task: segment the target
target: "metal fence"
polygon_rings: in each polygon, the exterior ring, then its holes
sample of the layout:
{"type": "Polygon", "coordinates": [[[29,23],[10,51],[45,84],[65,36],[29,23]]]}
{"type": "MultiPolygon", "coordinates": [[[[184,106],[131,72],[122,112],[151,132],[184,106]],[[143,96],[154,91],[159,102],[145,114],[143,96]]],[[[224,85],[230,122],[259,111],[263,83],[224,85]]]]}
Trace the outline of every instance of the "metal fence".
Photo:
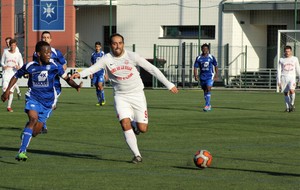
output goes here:
{"type": "MultiPolygon", "coordinates": [[[[211,46],[210,50],[214,56],[215,56],[219,63],[218,81],[215,82],[215,86],[222,86],[228,88],[255,88],[276,89],[276,69],[272,68],[249,68],[247,65],[247,61],[252,60],[247,53],[247,47],[242,48],[240,47],[232,47],[228,45],[221,48],[211,46]],[[237,50],[239,48],[240,53],[236,53],[236,57],[230,57],[228,52],[237,50]],[[238,71],[232,72],[232,68],[236,68],[238,71]]],[[[193,88],[199,86],[198,81],[194,81],[193,70],[194,59],[198,56],[198,45],[183,43],[178,46],[170,46],[154,45],[154,54],[153,63],[164,73],[167,78],[178,86],[184,88],[193,88]]],[[[164,86],[154,78],[151,87],[155,88],[159,88],[164,86]]]]}

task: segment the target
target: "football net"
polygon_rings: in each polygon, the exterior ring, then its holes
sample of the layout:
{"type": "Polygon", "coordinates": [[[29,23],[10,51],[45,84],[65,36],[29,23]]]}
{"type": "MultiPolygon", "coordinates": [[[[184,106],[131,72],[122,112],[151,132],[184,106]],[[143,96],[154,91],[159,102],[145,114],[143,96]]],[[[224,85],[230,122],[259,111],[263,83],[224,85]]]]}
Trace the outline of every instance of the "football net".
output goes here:
{"type": "MultiPolygon", "coordinates": [[[[293,55],[298,57],[299,61],[300,59],[300,30],[278,30],[278,34],[277,53],[277,60],[276,69],[280,58],[283,57],[284,53],[284,47],[288,45],[292,47],[293,51],[293,55]]],[[[277,84],[276,87],[277,85],[276,91],[279,92],[279,88],[277,84]]]]}

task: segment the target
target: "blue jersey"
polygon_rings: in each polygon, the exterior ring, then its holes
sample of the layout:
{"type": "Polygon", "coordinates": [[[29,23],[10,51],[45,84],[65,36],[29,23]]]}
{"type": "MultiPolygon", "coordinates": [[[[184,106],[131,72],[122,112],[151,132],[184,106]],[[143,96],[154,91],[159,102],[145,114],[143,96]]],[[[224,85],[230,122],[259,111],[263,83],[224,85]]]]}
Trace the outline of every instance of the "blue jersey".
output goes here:
{"type": "Polygon", "coordinates": [[[203,55],[197,56],[197,57],[194,64],[194,68],[199,68],[199,76],[200,80],[209,80],[213,79],[214,75],[214,67],[217,67],[218,65],[216,60],[214,56],[210,54],[206,55],[208,56],[201,56],[203,55]]]}
{"type": "MultiPolygon", "coordinates": [[[[64,57],[62,53],[58,50],[52,47],[51,48],[51,59],[56,63],[61,64],[59,65],[63,65],[67,64],[67,62],[64,57]]],[[[54,85],[56,89],[58,94],[62,93],[61,92],[61,89],[60,78],[58,75],[55,80],[55,84],[54,85]]],[[[34,52],[33,57],[33,61],[38,61],[37,58],[36,52],[34,52]]]]}
{"type": "MultiPolygon", "coordinates": [[[[97,59],[100,59],[104,54],[104,52],[103,51],[97,52],[96,51],[92,53],[91,57],[91,61],[92,65],[96,63],[97,59]]],[[[101,70],[95,73],[94,74],[94,78],[96,75],[96,77],[100,76],[104,76],[104,69],[101,69],[101,70]]]]}
{"type": "Polygon", "coordinates": [[[24,65],[16,72],[15,76],[16,78],[20,78],[25,75],[27,74],[29,77],[28,82],[28,86],[29,88],[26,94],[26,98],[33,99],[40,103],[47,108],[52,108],[53,103],[56,96],[56,92],[54,88],[54,84],[55,78],[63,75],[64,71],[63,67],[59,64],[57,64],[51,60],[50,64],[40,65],[38,62],[34,61],[28,63],[24,65]]]}

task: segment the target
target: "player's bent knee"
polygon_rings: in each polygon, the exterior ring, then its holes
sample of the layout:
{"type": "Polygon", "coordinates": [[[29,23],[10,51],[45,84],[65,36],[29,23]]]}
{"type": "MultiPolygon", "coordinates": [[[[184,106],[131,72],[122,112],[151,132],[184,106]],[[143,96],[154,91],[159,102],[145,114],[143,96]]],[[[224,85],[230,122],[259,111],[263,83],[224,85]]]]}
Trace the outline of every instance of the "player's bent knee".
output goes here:
{"type": "Polygon", "coordinates": [[[38,121],[34,127],[33,126],[33,131],[32,136],[35,137],[39,134],[40,134],[43,126],[43,123],[39,122],[38,121]]]}
{"type": "Polygon", "coordinates": [[[132,129],[131,128],[131,124],[130,119],[124,119],[120,121],[121,126],[124,132],[125,131],[132,129]]]}
{"type": "Polygon", "coordinates": [[[35,126],[38,121],[38,118],[34,117],[30,117],[29,119],[28,126],[30,126],[30,128],[33,128],[34,125],[35,126]],[[31,127],[31,126],[32,126],[32,127],[31,127]]]}
{"type": "Polygon", "coordinates": [[[146,133],[148,129],[148,125],[146,124],[140,124],[139,122],[138,127],[140,131],[140,132],[145,133],[146,133]]]}

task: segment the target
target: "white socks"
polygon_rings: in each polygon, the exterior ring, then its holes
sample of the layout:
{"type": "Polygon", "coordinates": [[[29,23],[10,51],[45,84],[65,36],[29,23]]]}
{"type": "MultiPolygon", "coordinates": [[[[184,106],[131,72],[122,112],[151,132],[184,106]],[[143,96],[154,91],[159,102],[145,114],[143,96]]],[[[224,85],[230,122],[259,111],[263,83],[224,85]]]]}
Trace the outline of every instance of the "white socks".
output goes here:
{"type": "Polygon", "coordinates": [[[15,85],[15,89],[16,89],[18,95],[20,93],[20,89],[18,85],[15,85]]]}
{"type": "Polygon", "coordinates": [[[135,157],[136,156],[141,156],[141,155],[138,148],[136,135],[134,133],[132,129],[131,129],[127,131],[123,131],[124,133],[125,139],[127,144],[131,150],[135,157]]]}
{"type": "Polygon", "coordinates": [[[294,94],[290,94],[290,101],[291,105],[294,105],[295,99],[295,97],[296,93],[292,93],[294,94]]]}
{"type": "Polygon", "coordinates": [[[11,108],[12,103],[13,99],[13,94],[12,92],[9,96],[7,108],[11,108]]]}

